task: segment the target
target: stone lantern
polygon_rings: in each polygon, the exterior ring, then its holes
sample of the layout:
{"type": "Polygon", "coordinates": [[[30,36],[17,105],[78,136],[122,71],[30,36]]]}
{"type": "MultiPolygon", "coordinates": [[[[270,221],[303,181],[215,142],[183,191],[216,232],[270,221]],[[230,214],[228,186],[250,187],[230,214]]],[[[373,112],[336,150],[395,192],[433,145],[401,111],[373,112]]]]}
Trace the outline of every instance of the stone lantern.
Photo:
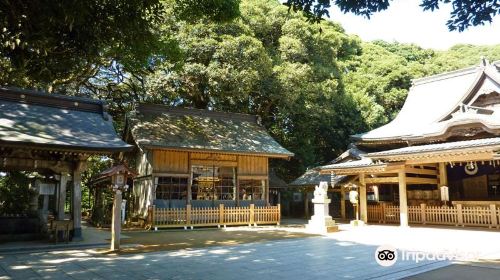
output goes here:
{"type": "Polygon", "coordinates": [[[329,203],[332,201],[327,197],[328,183],[326,182],[320,182],[319,186],[316,186],[313,197],[312,201],[314,205],[314,214],[311,218],[306,226],[306,230],[311,232],[323,234],[338,231],[338,226],[329,214],[329,203]]]}
{"type": "Polygon", "coordinates": [[[127,184],[127,179],[135,177],[136,173],[123,164],[121,164],[112,167],[102,172],[99,176],[99,178],[108,178],[107,180],[111,179],[110,187],[113,191],[114,195],[113,205],[112,220],[112,226],[111,231],[112,235],[111,240],[111,251],[119,250],[120,246],[120,238],[122,218],[121,216],[122,212],[122,196],[123,192],[127,191],[129,187],[127,184]]]}

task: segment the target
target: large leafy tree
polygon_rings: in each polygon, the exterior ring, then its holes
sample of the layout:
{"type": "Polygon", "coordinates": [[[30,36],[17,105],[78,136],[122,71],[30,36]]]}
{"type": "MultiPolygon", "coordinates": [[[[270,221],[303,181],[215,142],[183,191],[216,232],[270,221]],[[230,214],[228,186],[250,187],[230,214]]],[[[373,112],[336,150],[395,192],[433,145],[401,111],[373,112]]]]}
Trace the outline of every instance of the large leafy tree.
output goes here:
{"type": "MultiPolygon", "coordinates": [[[[439,8],[441,4],[452,4],[452,9],[451,16],[447,23],[448,29],[463,31],[471,26],[483,25],[487,22],[491,22],[494,16],[500,14],[500,2],[496,0],[484,0],[480,1],[472,0],[421,0],[421,7],[425,10],[429,10],[433,11],[439,8]]],[[[372,14],[386,9],[389,7],[391,0],[367,0],[363,1],[355,0],[288,0],[284,3],[295,11],[304,11],[310,21],[319,21],[326,16],[329,16],[328,10],[332,5],[336,5],[344,12],[350,12],[359,15],[365,16],[369,18],[372,14]]]]}
{"type": "Polygon", "coordinates": [[[311,25],[301,14],[291,13],[277,1],[252,0],[243,2],[240,6],[241,17],[231,22],[215,22],[204,19],[178,20],[176,9],[168,9],[165,14],[165,24],[159,27],[162,41],[175,41],[180,59],[176,61],[160,56],[153,57],[144,71],[131,72],[118,63],[102,68],[96,76],[73,88],[78,93],[109,100],[110,109],[117,120],[123,119],[122,115],[138,102],[160,103],[170,105],[256,114],[260,116],[263,124],[281,143],[297,155],[291,162],[278,162],[282,171],[287,170],[289,180],[298,175],[307,167],[327,161],[343,150],[347,144],[349,135],[359,131],[364,126],[354,101],[344,90],[343,74],[347,69],[350,60],[361,52],[360,41],[355,37],[346,35],[339,25],[329,22],[320,23],[321,30],[315,25],[311,25]]]}
{"type": "Polygon", "coordinates": [[[238,0],[219,1],[207,0],[194,1],[190,0],[163,1],[159,0],[90,0],[86,1],[74,0],[44,0],[16,1],[6,0],[0,2],[0,64],[2,75],[2,84],[12,84],[24,86],[43,87],[50,90],[52,86],[70,81],[80,81],[95,74],[102,65],[109,64],[110,59],[116,61],[128,69],[137,69],[145,67],[153,55],[170,55],[171,45],[159,38],[157,26],[164,22],[164,11],[167,6],[175,8],[180,17],[188,17],[193,15],[210,20],[221,21],[229,20],[238,16],[238,0]]]}

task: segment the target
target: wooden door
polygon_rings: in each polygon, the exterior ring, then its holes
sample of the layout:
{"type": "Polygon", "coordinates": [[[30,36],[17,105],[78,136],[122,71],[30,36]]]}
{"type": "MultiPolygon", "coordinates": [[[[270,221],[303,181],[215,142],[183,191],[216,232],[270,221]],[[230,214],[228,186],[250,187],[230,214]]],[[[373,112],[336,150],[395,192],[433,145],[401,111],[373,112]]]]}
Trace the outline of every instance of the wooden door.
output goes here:
{"type": "Polygon", "coordinates": [[[484,175],[483,176],[479,176],[470,178],[463,179],[464,200],[465,199],[485,199],[488,197],[487,186],[487,177],[488,176],[484,175]]]}

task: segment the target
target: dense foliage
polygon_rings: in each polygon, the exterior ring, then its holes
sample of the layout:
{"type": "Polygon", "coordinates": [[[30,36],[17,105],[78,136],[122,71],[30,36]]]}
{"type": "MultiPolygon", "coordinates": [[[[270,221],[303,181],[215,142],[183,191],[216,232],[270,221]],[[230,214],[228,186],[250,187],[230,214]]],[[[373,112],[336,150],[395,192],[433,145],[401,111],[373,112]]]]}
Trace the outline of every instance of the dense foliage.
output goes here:
{"type": "MultiPolygon", "coordinates": [[[[500,59],[500,45],[485,47],[462,45],[456,46],[447,51],[438,51],[421,48],[415,45],[379,41],[363,42],[355,36],[347,35],[340,25],[327,21],[311,24],[308,17],[292,11],[277,1],[255,0],[238,1],[208,0],[200,1],[184,0],[142,1],[137,5],[132,4],[138,1],[39,1],[27,1],[8,14],[4,11],[11,1],[2,1],[3,44],[0,48],[0,84],[45,89],[64,94],[80,95],[107,100],[118,129],[122,128],[125,113],[141,102],[256,114],[261,117],[262,123],[277,140],[296,155],[291,161],[272,162],[278,173],[288,181],[298,176],[308,167],[324,163],[332,159],[344,150],[349,142],[349,135],[371,129],[387,122],[395,116],[403,104],[412,79],[477,64],[483,55],[492,60],[500,59]],[[79,2],[79,12],[69,8],[72,2],[79,2]],[[110,3],[116,4],[114,8],[98,12],[110,3]],[[49,9],[44,17],[35,11],[49,9]],[[35,10],[41,3],[49,6],[35,10]],[[26,13],[33,14],[33,18],[24,18],[26,13]]],[[[84,178],[86,185],[91,176],[99,172],[106,164],[95,158],[84,178]]],[[[349,11],[363,14],[375,10],[372,6],[349,11]]],[[[378,3],[390,1],[336,1],[336,3],[378,3]]],[[[88,190],[84,189],[83,198],[87,200],[88,190]]],[[[315,1],[320,4],[331,1],[315,1]]]]}
{"type": "Polygon", "coordinates": [[[2,84],[10,84],[43,88],[50,91],[54,86],[72,81],[77,83],[95,74],[102,65],[109,65],[111,61],[117,61],[127,69],[136,70],[146,67],[152,56],[160,55],[176,59],[176,54],[171,42],[166,41],[159,37],[157,26],[165,21],[165,10],[166,6],[175,8],[180,19],[189,19],[194,16],[211,20],[227,21],[237,17],[239,0],[178,0],[165,2],[160,0],[85,0],[42,0],[20,1],[5,0],[0,2],[0,63],[2,84]]]}
{"type": "Polygon", "coordinates": [[[10,172],[8,173],[0,173],[0,216],[4,215],[21,214],[31,214],[29,211],[29,204],[35,192],[29,187],[30,182],[30,178],[25,174],[21,172],[10,172]]]}

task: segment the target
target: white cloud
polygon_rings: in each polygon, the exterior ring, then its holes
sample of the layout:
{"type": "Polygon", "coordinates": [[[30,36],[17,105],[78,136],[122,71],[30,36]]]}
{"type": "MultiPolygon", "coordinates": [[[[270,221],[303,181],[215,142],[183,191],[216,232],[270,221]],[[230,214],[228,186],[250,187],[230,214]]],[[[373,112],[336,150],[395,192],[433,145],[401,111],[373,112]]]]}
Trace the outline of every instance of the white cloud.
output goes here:
{"type": "Polygon", "coordinates": [[[348,33],[355,34],[368,41],[379,39],[387,41],[396,41],[406,43],[414,43],[425,48],[446,49],[459,43],[466,44],[487,45],[500,44],[500,16],[495,17],[491,24],[487,23],[483,26],[471,27],[464,32],[452,31],[447,30],[446,22],[450,16],[451,6],[442,4],[440,9],[433,12],[430,11],[424,12],[420,6],[421,0],[400,0],[392,2],[388,10],[376,13],[369,19],[351,14],[344,14],[334,6],[330,11],[331,20],[341,23],[348,33]]]}

